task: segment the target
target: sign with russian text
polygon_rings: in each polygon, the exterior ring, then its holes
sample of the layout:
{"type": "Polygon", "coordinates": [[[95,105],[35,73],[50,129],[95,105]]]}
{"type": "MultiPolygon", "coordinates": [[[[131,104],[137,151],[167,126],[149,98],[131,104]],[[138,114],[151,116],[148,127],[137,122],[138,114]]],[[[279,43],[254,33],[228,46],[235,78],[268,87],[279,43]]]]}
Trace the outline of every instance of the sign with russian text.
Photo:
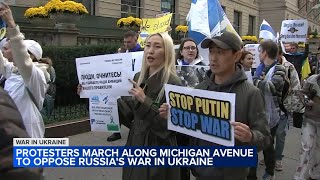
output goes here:
{"type": "Polygon", "coordinates": [[[144,51],[139,51],[138,52],[134,52],[130,53],[132,54],[132,59],[131,57],[132,61],[132,67],[131,71],[132,69],[131,79],[133,79],[134,75],[139,72],[141,71],[142,64],[143,60],[143,57],[144,51]]]}
{"type": "Polygon", "coordinates": [[[82,86],[82,90],[80,94],[80,98],[90,98],[92,95],[104,93],[112,96],[130,96],[128,92],[132,85],[128,80],[132,74],[132,54],[126,53],[122,53],[120,54],[114,54],[95,56],[78,58],[76,59],[77,73],[79,82],[82,86]]]}
{"type": "Polygon", "coordinates": [[[253,61],[252,68],[257,68],[259,66],[260,62],[259,54],[260,54],[259,50],[259,46],[261,45],[257,44],[246,44],[244,47],[246,51],[250,51],[248,52],[252,53],[253,57],[253,61]]]}
{"type": "Polygon", "coordinates": [[[281,41],[286,42],[306,42],[307,38],[308,26],[308,21],[305,19],[301,19],[303,20],[286,20],[282,21],[280,39],[281,37],[281,41]]]}
{"type": "Polygon", "coordinates": [[[168,115],[168,129],[218,144],[226,146],[234,146],[234,129],[231,123],[235,121],[235,93],[224,93],[188,88],[166,84],[165,88],[167,104],[169,104],[170,108],[168,115]]]}

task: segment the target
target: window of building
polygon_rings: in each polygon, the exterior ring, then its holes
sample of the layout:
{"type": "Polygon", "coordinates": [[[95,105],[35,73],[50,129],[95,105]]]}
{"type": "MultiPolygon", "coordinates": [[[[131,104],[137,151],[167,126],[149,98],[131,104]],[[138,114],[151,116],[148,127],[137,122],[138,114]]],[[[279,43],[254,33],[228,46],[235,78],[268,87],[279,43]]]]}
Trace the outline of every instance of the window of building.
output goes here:
{"type": "Polygon", "coordinates": [[[297,3],[298,9],[300,10],[303,6],[304,2],[303,1],[305,0],[298,0],[297,3]]]}
{"type": "Polygon", "coordinates": [[[240,30],[241,32],[241,12],[235,11],[234,12],[234,20],[233,24],[234,28],[240,36],[241,33],[240,30]]]}
{"type": "Polygon", "coordinates": [[[248,31],[248,35],[255,35],[255,31],[256,17],[254,16],[249,15],[248,31]]]}
{"type": "Polygon", "coordinates": [[[85,6],[88,11],[90,15],[95,15],[95,0],[74,0],[77,2],[81,3],[85,6]]]}
{"type": "Polygon", "coordinates": [[[171,21],[172,24],[176,24],[178,23],[179,25],[180,21],[180,15],[177,15],[176,12],[176,4],[175,0],[161,0],[161,11],[162,13],[171,12],[173,15],[171,21]]]}
{"type": "Polygon", "coordinates": [[[121,0],[121,17],[126,17],[131,16],[136,17],[140,17],[140,0],[121,0]]]}
{"type": "Polygon", "coordinates": [[[175,13],[175,0],[161,0],[161,11],[164,12],[168,12],[175,13]]]}

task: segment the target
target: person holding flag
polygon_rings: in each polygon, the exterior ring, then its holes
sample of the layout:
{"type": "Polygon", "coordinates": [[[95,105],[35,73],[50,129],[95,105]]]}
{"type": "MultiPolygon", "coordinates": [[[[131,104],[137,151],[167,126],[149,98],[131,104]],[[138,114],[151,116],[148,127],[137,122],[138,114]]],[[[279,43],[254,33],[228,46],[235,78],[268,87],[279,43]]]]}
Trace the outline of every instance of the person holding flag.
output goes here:
{"type": "MultiPolygon", "coordinates": [[[[276,42],[278,41],[278,37],[277,35],[269,23],[265,20],[264,19],[260,26],[260,30],[259,37],[260,41],[269,40],[276,42]]],[[[261,61],[254,74],[254,78],[258,78],[258,79],[264,75],[263,72],[263,70],[265,67],[264,63],[261,61]]]]}
{"type": "Polygon", "coordinates": [[[299,47],[297,43],[291,43],[290,46],[290,51],[289,53],[285,53],[284,56],[287,60],[288,61],[294,65],[299,75],[299,77],[301,81],[307,78],[311,72],[309,63],[308,59],[309,49],[309,45],[307,41],[305,44],[305,49],[304,53],[297,52],[299,47]]]}

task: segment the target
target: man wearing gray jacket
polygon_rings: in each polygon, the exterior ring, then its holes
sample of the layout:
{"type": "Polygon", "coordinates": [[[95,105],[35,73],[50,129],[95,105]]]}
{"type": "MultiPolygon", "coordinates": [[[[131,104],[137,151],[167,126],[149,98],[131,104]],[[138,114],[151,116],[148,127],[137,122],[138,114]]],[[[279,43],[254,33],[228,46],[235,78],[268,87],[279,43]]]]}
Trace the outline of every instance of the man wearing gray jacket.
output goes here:
{"type": "MultiPolygon", "coordinates": [[[[264,101],[260,90],[247,81],[247,77],[241,65],[237,63],[241,56],[242,41],[234,34],[229,32],[223,32],[222,34],[211,39],[206,39],[201,43],[202,48],[209,48],[209,53],[210,69],[207,73],[207,78],[195,88],[198,89],[220,92],[232,93],[236,93],[236,99],[235,122],[233,123],[235,136],[235,146],[257,146],[258,150],[262,150],[265,146],[269,144],[270,136],[268,128],[268,123],[266,118],[264,101]]],[[[193,167],[192,172],[197,180],[210,180],[214,179],[221,180],[246,180],[248,173],[248,168],[237,168],[193,167]]],[[[219,145],[203,140],[195,138],[192,138],[190,145],[195,146],[219,146],[219,145]]],[[[163,104],[159,109],[161,117],[167,118],[168,105],[163,104]]]]}

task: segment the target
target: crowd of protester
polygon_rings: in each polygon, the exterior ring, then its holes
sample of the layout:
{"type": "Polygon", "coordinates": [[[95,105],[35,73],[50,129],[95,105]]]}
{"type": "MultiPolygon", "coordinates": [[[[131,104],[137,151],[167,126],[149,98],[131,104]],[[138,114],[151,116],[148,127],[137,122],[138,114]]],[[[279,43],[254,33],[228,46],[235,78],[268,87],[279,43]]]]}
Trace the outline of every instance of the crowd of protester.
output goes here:
{"type": "MultiPolygon", "coordinates": [[[[275,179],[275,171],[281,171],[285,169],[282,162],[286,133],[290,119],[302,122],[302,134],[300,159],[293,179],[320,179],[320,155],[319,151],[320,137],[320,75],[315,73],[308,78],[302,83],[301,71],[303,62],[308,56],[308,44],[304,53],[297,53],[297,44],[291,43],[291,52],[283,52],[276,43],[270,40],[265,40],[260,43],[259,57],[261,62],[257,69],[253,70],[253,55],[243,49],[243,44],[236,34],[224,32],[219,36],[204,40],[200,46],[209,50],[208,54],[209,64],[204,63],[195,41],[190,38],[185,39],[181,42],[177,55],[174,49],[173,40],[167,32],[152,34],[146,40],[144,50],[137,42],[137,34],[130,31],[124,35],[124,45],[117,51],[120,53],[144,51],[141,71],[130,80],[133,86],[129,91],[132,97],[119,97],[118,102],[120,123],[130,128],[126,146],[220,146],[217,144],[168,130],[167,123],[169,107],[166,103],[164,88],[164,84],[171,84],[181,86],[187,86],[202,90],[231,93],[236,93],[236,102],[235,121],[232,125],[235,133],[235,146],[257,146],[258,151],[263,151],[263,159],[258,163],[265,166],[265,171],[262,180],[275,179]],[[187,71],[189,76],[183,75],[183,80],[177,73],[176,65],[181,65],[187,68],[194,66],[209,66],[209,71],[187,71]],[[249,82],[246,71],[254,72],[253,77],[249,82]]],[[[26,40],[14,20],[10,9],[7,5],[2,3],[0,10],[0,16],[7,24],[7,39],[0,52],[0,82],[4,88],[0,90],[0,131],[1,135],[0,148],[0,178],[15,177],[21,176],[25,179],[41,179],[41,169],[12,169],[12,154],[12,137],[26,137],[43,138],[45,129],[41,110],[43,110],[45,99],[54,75],[51,60],[42,58],[42,49],[39,43],[33,40],[26,40]]],[[[257,168],[216,168],[211,167],[171,168],[157,168],[153,167],[133,168],[123,168],[123,180],[148,180],[178,179],[185,180],[190,179],[190,172],[199,180],[217,179],[222,180],[231,180],[260,179],[256,174],[257,168]]],[[[111,134],[107,141],[113,141],[121,139],[121,133],[111,134]]],[[[78,86],[79,94],[82,86],[78,86]]]]}

